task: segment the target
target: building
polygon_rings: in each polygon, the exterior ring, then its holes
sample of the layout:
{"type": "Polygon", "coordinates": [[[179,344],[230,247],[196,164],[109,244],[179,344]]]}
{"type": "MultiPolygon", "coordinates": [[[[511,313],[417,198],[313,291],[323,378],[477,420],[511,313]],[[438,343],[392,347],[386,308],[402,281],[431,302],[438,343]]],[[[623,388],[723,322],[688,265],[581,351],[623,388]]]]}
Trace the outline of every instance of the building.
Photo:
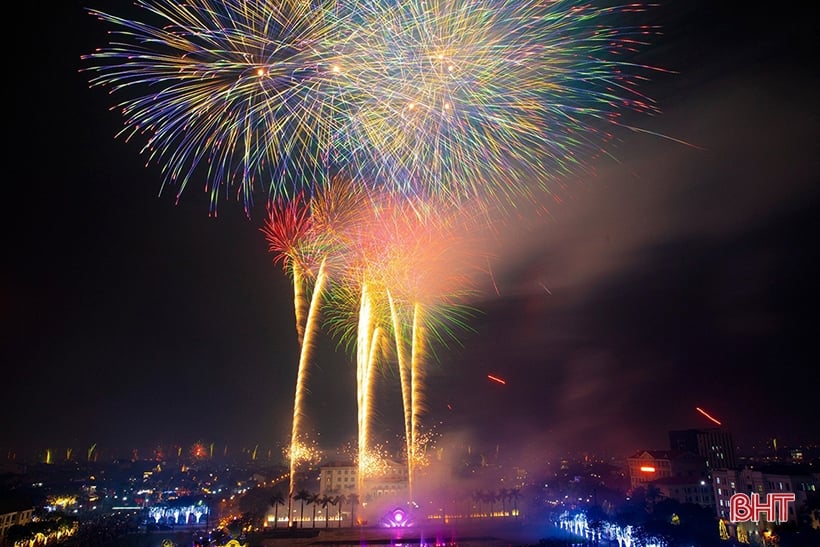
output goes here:
{"type": "Polygon", "coordinates": [[[357,467],[351,463],[331,463],[320,468],[319,484],[319,495],[347,495],[351,493],[355,493],[357,488],[357,467]]]}
{"type": "Polygon", "coordinates": [[[687,503],[696,504],[706,508],[713,509],[715,505],[713,484],[705,479],[693,479],[689,477],[668,477],[656,480],[651,483],[657,489],[660,496],[665,499],[672,499],[682,503],[687,503]]]}
{"type": "Polygon", "coordinates": [[[758,469],[748,467],[738,470],[717,470],[713,472],[712,480],[714,491],[716,510],[716,515],[720,518],[729,519],[729,504],[731,496],[737,493],[749,494],[756,493],[762,497],[772,493],[795,493],[795,501],[789,509],[789,521],[796,521],[796,515],[806,503],[809,496],[818,491],[820,487],[820,473],[810,473],[806,467],[783,465],[762,466],[758,469]]]}
{"type": "Polygon", "coordinates": [[[642,450],[627,458],[631,489],[643,487],[658,480],[670,477],[681,477],[696,482],[707,478],[705,459],[698,454],[687,451],[657,450],[642,450]]]}
{"type": "Polygon", "coordinates": [[[730,499],[735,494],[744,494],[749,496],[755,492],[762,500],[772,493],[794,493],[795,501],[787,505],[788,522],[798,522],[798,516],[805,506],[809,496],[817,492],[820,485],[820,473],[812,473],[805,467],[782,465],[771,465],[758,468],[747,467],[737,470],[729,469],[712,471],[712,479],[715,496],[715,506],[716,514],[729,535],[738,538],[746,538],[748,543],[755,543],[757,536],[764,537],[772,531],[771,523],[764,517],[763,521],[730,522],[730,499]]]}
{"type": "Polygon", "coordinates": [[[35,507],[32,501],[28,498],[17,496],[6,495],[0,497],[0,544],[2,544],[10,527],[17,525],[24,525],[31,522],[35,507]]]}
{"type": "MultiPolygon", "coordinates": [[[[408,491],[408,471],[406,465],[390,461],[386,461],[379,472],[365,478],[363,483],[361,496],[363,501],[376,499],[382,497],[400,495],[408,491]]],[[[319,495],[346,495],[357,493],[358,486],[357,482],[358,470],[356,466],[351,463],[332,463],[320,468],[319,495]]]]}
{"type": "Polygon", "coordinates": [[[732,469],[737,466],[734,441],[731,434],[718,428],[694,429],[669,431],[670,450],[694,452],[704,457],[709,471],[716,469],[732,469]]]}

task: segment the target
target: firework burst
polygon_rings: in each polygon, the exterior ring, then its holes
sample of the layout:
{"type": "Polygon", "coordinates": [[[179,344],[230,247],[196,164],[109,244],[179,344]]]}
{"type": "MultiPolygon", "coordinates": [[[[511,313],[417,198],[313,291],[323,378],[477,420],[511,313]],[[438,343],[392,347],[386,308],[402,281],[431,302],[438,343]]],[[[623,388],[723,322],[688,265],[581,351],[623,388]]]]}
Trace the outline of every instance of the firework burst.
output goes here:
{"type": "Polygon", "coordinates": [[[550,182],[577,169],[588,154],[597,154],[624,110],[654,111],[652,103],[635,91],[638,79],[651,69],[630,64],[623,54],[638,47],[654,29],[644,27],[628,28],[615,26],[617,14],[641,9],[637,4],[607,8],[573,0],[526,0],[511,2],[496,0],[409,0],[356,4],[356,14],[340,21],[351,26],[336,50],[343,52],[339,84],[357,90],[356,101],[346,105],[350,121],[344,128],[342,146],[367,176],[405,195],[430,194],[456,201],[479,196],[509,203],[535,189],[551,188],[550,182]]]}
{"type": "Polygon", "coordinates": [[[261,186],[272,195],[286,193],[310,180],[322,180],[326,172],[335,100],[324,91],[334,72],[326,69],[332,62],[332,51],[321,48],[332,28],[330,3],[295,0],[194,0],[182,3],[171,0],[138,0],[135,4],[144,11],[145,22],[126,19],[95,10],[89,12],[114,28],[109,46],[82,57],[91,65],[83,69],[94,73],[90,85],[108,87],[123,98],[118,105],[126,123],[121,133],[128,138],[140,133],[148,138],[143,150],[151,161],[161,166],[166,184],[178,187],[178,198],[192,178],[203,178],[211,198],[211,209],[214,213],[222,190],[235,189],[247,212],[252,208],[255,190],[261,186]]]}
{"type": "Polygon", "coordinates": [[[274,2],[270,0],[137,0],[147,22],[126,19],[95,10],[89,12],[114,28],[109,46],[84,56],[93,86],[107,87],[119,96],[125,136],[145,135],[144,153],[163,170],[165,185],[176,185],[178,198],[191,179],[204,179],[214,213],[220,197],[232,188],[249,212],[256,188],[266,189],[268,197],[323,185],[340,169],[357,175],[357,183],[405,196],[432,196],[457,202],[478,197],[512,206],[521,197],[556,188],[556,181],[581,166],[590,155],[600,153],[624,111],[654,112],[654,104],[637,92],[637,83],[653,69],[630,63],[628,55],[646,42],[653,28],[619,26],[619,14],[642,9],[640,4],[610,6],[572,0],[405,0],[401,2],[344,3],[336,0],[274,2]]]}

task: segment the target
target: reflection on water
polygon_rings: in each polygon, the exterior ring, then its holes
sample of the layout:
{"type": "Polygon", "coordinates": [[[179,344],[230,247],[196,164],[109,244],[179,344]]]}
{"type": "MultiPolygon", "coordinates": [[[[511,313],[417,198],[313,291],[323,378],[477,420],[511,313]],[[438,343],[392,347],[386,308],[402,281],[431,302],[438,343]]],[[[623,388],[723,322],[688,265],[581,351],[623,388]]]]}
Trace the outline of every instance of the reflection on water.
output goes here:
{"type": "Polygon", "coordinates": [[[513,547],[522,547],[527,544],[511,543],[492,538],[494,539],[467,539],[454,542],[441,542],[420,540],[416,541],[412,541],[404,540],[399,542],[388,540],[371,540],[363,542],[343,542],[321,543],[314,543],[313,545],[321,545],[329,547],[374,547],[379,546],[402,547],[513,547]]]}

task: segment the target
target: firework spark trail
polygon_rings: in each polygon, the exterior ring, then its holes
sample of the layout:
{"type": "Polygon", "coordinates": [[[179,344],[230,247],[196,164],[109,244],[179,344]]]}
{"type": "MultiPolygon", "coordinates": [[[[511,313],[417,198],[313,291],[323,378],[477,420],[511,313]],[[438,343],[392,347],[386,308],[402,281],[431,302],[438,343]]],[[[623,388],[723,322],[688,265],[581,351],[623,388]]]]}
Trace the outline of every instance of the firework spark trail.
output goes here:
{"type": "MultiPolygon", "coordinates": [[[[458,248],[464,244],[455,223],[441,222],[442,209],[434,214],[425,203],[413,205],[382,193],[381,198],[363,202],[356,222],[346,224],[348,236],[338,238],[346,242],[343,259],[338,261],[326,313],[331,334],[339,337],[343,345],[355,349],[357,368],[357,394],[359,433],[358,462],[366,468],[373,441],[370,434],[374,410],[372,406],[376,372],[386,370],[388,354],[375,349],[390,336],[395,357],[399,364],[409,483],[411,491],[413,470],[423,454],[420,448],[423,405],[424,370],[427,353],[426,330],[441,331],[460,323],[457,301],[465,292],[468,276],[461,273],[468,261],[460,261],[468,253],[458,248]],[[384,337],[374,341],[375,332],[384,337]]],[[[446,336],[440,331],[435,337],[442,341],[446,336]]],[[[459,214],[465,213],[463,207],[458,209],[459,214]]],[[[367,475],[363,467],[362,478],[367,475]]]]}
{"type": "Polygon", "coordinates": [[[346,244],[344,232],[352,231],[357,221],[356,210],[362,202],[360,193],[355,192],[350,180],[343,177],[333,177],[330,184],[321,187],[307,205],[301,192],[288,201],[281,197],[269,201],[266,223],[260,230],[265,234],[269,251],[275,254],[274,262],[281,261],[286,271],[290,270],[294,286],[294,306],[300,353],[294,399],[292,430],[288,458],[290,462],[290,492],[294,492],[298,466],[312,454],[305,443],[307,433],[304,429],[304,399],[306,395],[313,341],[320,326],[318,319],[328,280],[328,261],[338,260],[340,251],[346,244]],[[310,303],[306,300],[310,292],[310,303]]]}
{"type": "Polygon", "coordinates": [[[696,410],[705,417],[714,423],[719,426],[723,424],[722,423],[705,411],[699,407],[696,407],[696,410]]]}
{"type": "MultiPolygon", "coordinates": [[[[422,360],[423,344],[424,338],[421,323],[422,308],[418,301],[414,307],[413,319],[412,342],[411,373],[412,410],[411,415],[411,459],[408,466],[409,481],[412,486],[415,473],[416,461],[418,457],[418,444],[420,437],[420,422],[424,409],[423,393],[424,371],[422,360]]],[[[409,493],[412,495],[412,488],[409,493]]]]}
{"type": "Polygon", "coordinates": [[[291,438],[288,456],[290,463],[290,494],[294,494],[297,467],[305,457],[303,422],[304,413],[303,402],[308,376],[308,370],[317,323],[317,316],[326,278],[325,260],[321,262],[312,290],[309,305],[304,288],[306,281],[305,274],[309,269],[305,262],[309,254],[305,252],[314,235],[309,214],[310,210],[304,202],[303,196],[299,194],[292,200],[286,202],[282,199],[272,200],[268,207],[268,216],[265,224],[261,229],[268,242],[270,252],[275,253],[274,262],[282,262],[284,268],[291,273],[294,291],[294,307],[296,328],[300,350],[294,401],[291,438]]]}
{"type": "MultiPolygon", "coordinates": [[[[401,385],[408,472],[408,490],[412,498],[414,468],[421,457],[421,419],[425,409],[423,397],[427,347],[425,331],[435,325],[439,330],[448,320],[435,319],[436,314],[448,309],[449,317],[458,317],[451,311],[459,308],[452,302],[468,285],[468,276],[462,272],[470,262],[464,249],[466,240],[458,234],[458,223],[452,222],[455,211],[439,208],[434,215],[430,209],[384,196],[384,200],[374,205],[372,218],[360,235],[362,257],[357,262],[363,266],[357,269],[367,281],[368,299],[372,302],[385,300],[383,306],[371,306],[368,311],[380,310],[371,319],[391,329],[401,385]]],[[[457,217],[465,214],[465,208],[459,208],[457,217]]],[[[479,263],[476,254],[472,263],[479,263]]],[[[367,339],[359,338],[360,344],[367,339]]]]}
{"type": "Polygon", "coordinates": [[[306,321],[305,336],[301,346],[294,401],[291,440],[290,475],[290,492],[293,493],[296,477],[295,471],[299,463],[296,448],[301,441],[303,433],[304,405],[303,401],[306,391],[306,385],[310,360],[312,356],[311,352],[318,329],[318,317],[321,299],[326,281],[326,262],[322,261],[317,276],[306,321]]]}
{"type": "MultiPolygon", "coordinates": [[[[404,422],[407,461],[411,463],[413,454],[412,443],[412,386],[410,382],[410,373],[408,367],[406,352],[401,333],[402,324],[398,315],[397,305],[389,289],[387,289],[387,295],[390,307],[391,318],[397,357],[397,362],[401,387],[404,422]]],[[[412,481],[409,476],[408,484],[410,496],[412,500],[412,481]]]]}
{"type": "Polygon", "coordinates": [[[376,376],[375,372],[379,352],[378,347],[380,342],[381,330],[377,325],[371,293],[368,283],[362,285],[357,348],[357,391],[358,413],[358,456],[357,491],[358,495],[363,495],[363,485],[367,469],[372,441],[370,435],[371,421],[373,414],[373,394],[376,376]]]}
{"type": "Polygon", "coordinates": [[[291,277],[294,290],[294,312],[298,341],[300,348],[303,342],[308,306],[305,290],[305,276],[309,268],[305,263],[305,249],[307,241],[311,236],[311,224],[310,209],[304,201],[304,194],[300,192],[290,200],[286,201],[280,197],[271,201],[268,207],[268,216],[264,225],[261,229],[268,243],[268,251],[274,254],[274,263],[281,262],[285,270],[291,277]]]}

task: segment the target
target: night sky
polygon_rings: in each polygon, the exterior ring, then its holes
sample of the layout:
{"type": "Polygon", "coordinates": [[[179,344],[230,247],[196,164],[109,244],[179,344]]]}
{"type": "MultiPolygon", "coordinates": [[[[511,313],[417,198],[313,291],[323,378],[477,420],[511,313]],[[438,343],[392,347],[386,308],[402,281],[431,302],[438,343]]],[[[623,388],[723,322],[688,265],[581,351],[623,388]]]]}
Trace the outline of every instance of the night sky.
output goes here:
{"type": "MultiPolygon", "coordinates": [[[[744,445],[773,435],[791,442],[820,439],[817,415],[817,350],[819,189],[816,47],[811,40],[814,13],[755,8],[746,2],[666,2],[651,15],[664,30],[639,60],[669,68],[643,87],[663,113],[629,120],[646,132],[623,132],[610,149],[613,159],[595,159],[594,172],[571,182],[562,203],[550,206],[551,217],[525,227],[505,226],[492,272],[496,287],[472,303],[481,311],[457,344],[440,350],[429,376],[427,421],[442,432],[481,442],[556,452],[566,449],[604,450],[624,455],[638,449],[668,448],[668,430],[712,425],[694,409],[707,408],[744,445]],[[486,379],[489,373],[507,379],[504,386],[486,379]]],[[[140,144],[114,138],[122,122],[106,89],[90,89],[79,57],[107,43],[104,26],[82,10],[86,3],[61,2],[59,6],[36,5],[15,16],[24,40],[7,45],[6,82],[11,123],[6,133],[4,259],[0,274],[1,355],[2,359],[0,449],[25,452],[96,444],[123,450],[198,441],[232,447],[279,446],[288,440],[298,353],[289,280],[272,259],[260,228],[264,205],[246,219],[239,202],[222,201],[217,218],[210,217],[202,185],[191,184],[177,204],[172,191],[160,193],[161,169],[139,154],[140,144]]],[[[324,444],[332,446],[355,435],[355,364],[326,337],[320,345],[310,385],[311,415],[324,444]]],[[[381,432],[398,434],[402,423],[392,419],[399,386],[385,382],[381,432]]],[[[133,11],[124,1],[92,4],[113,13],[133,11]]]]}

